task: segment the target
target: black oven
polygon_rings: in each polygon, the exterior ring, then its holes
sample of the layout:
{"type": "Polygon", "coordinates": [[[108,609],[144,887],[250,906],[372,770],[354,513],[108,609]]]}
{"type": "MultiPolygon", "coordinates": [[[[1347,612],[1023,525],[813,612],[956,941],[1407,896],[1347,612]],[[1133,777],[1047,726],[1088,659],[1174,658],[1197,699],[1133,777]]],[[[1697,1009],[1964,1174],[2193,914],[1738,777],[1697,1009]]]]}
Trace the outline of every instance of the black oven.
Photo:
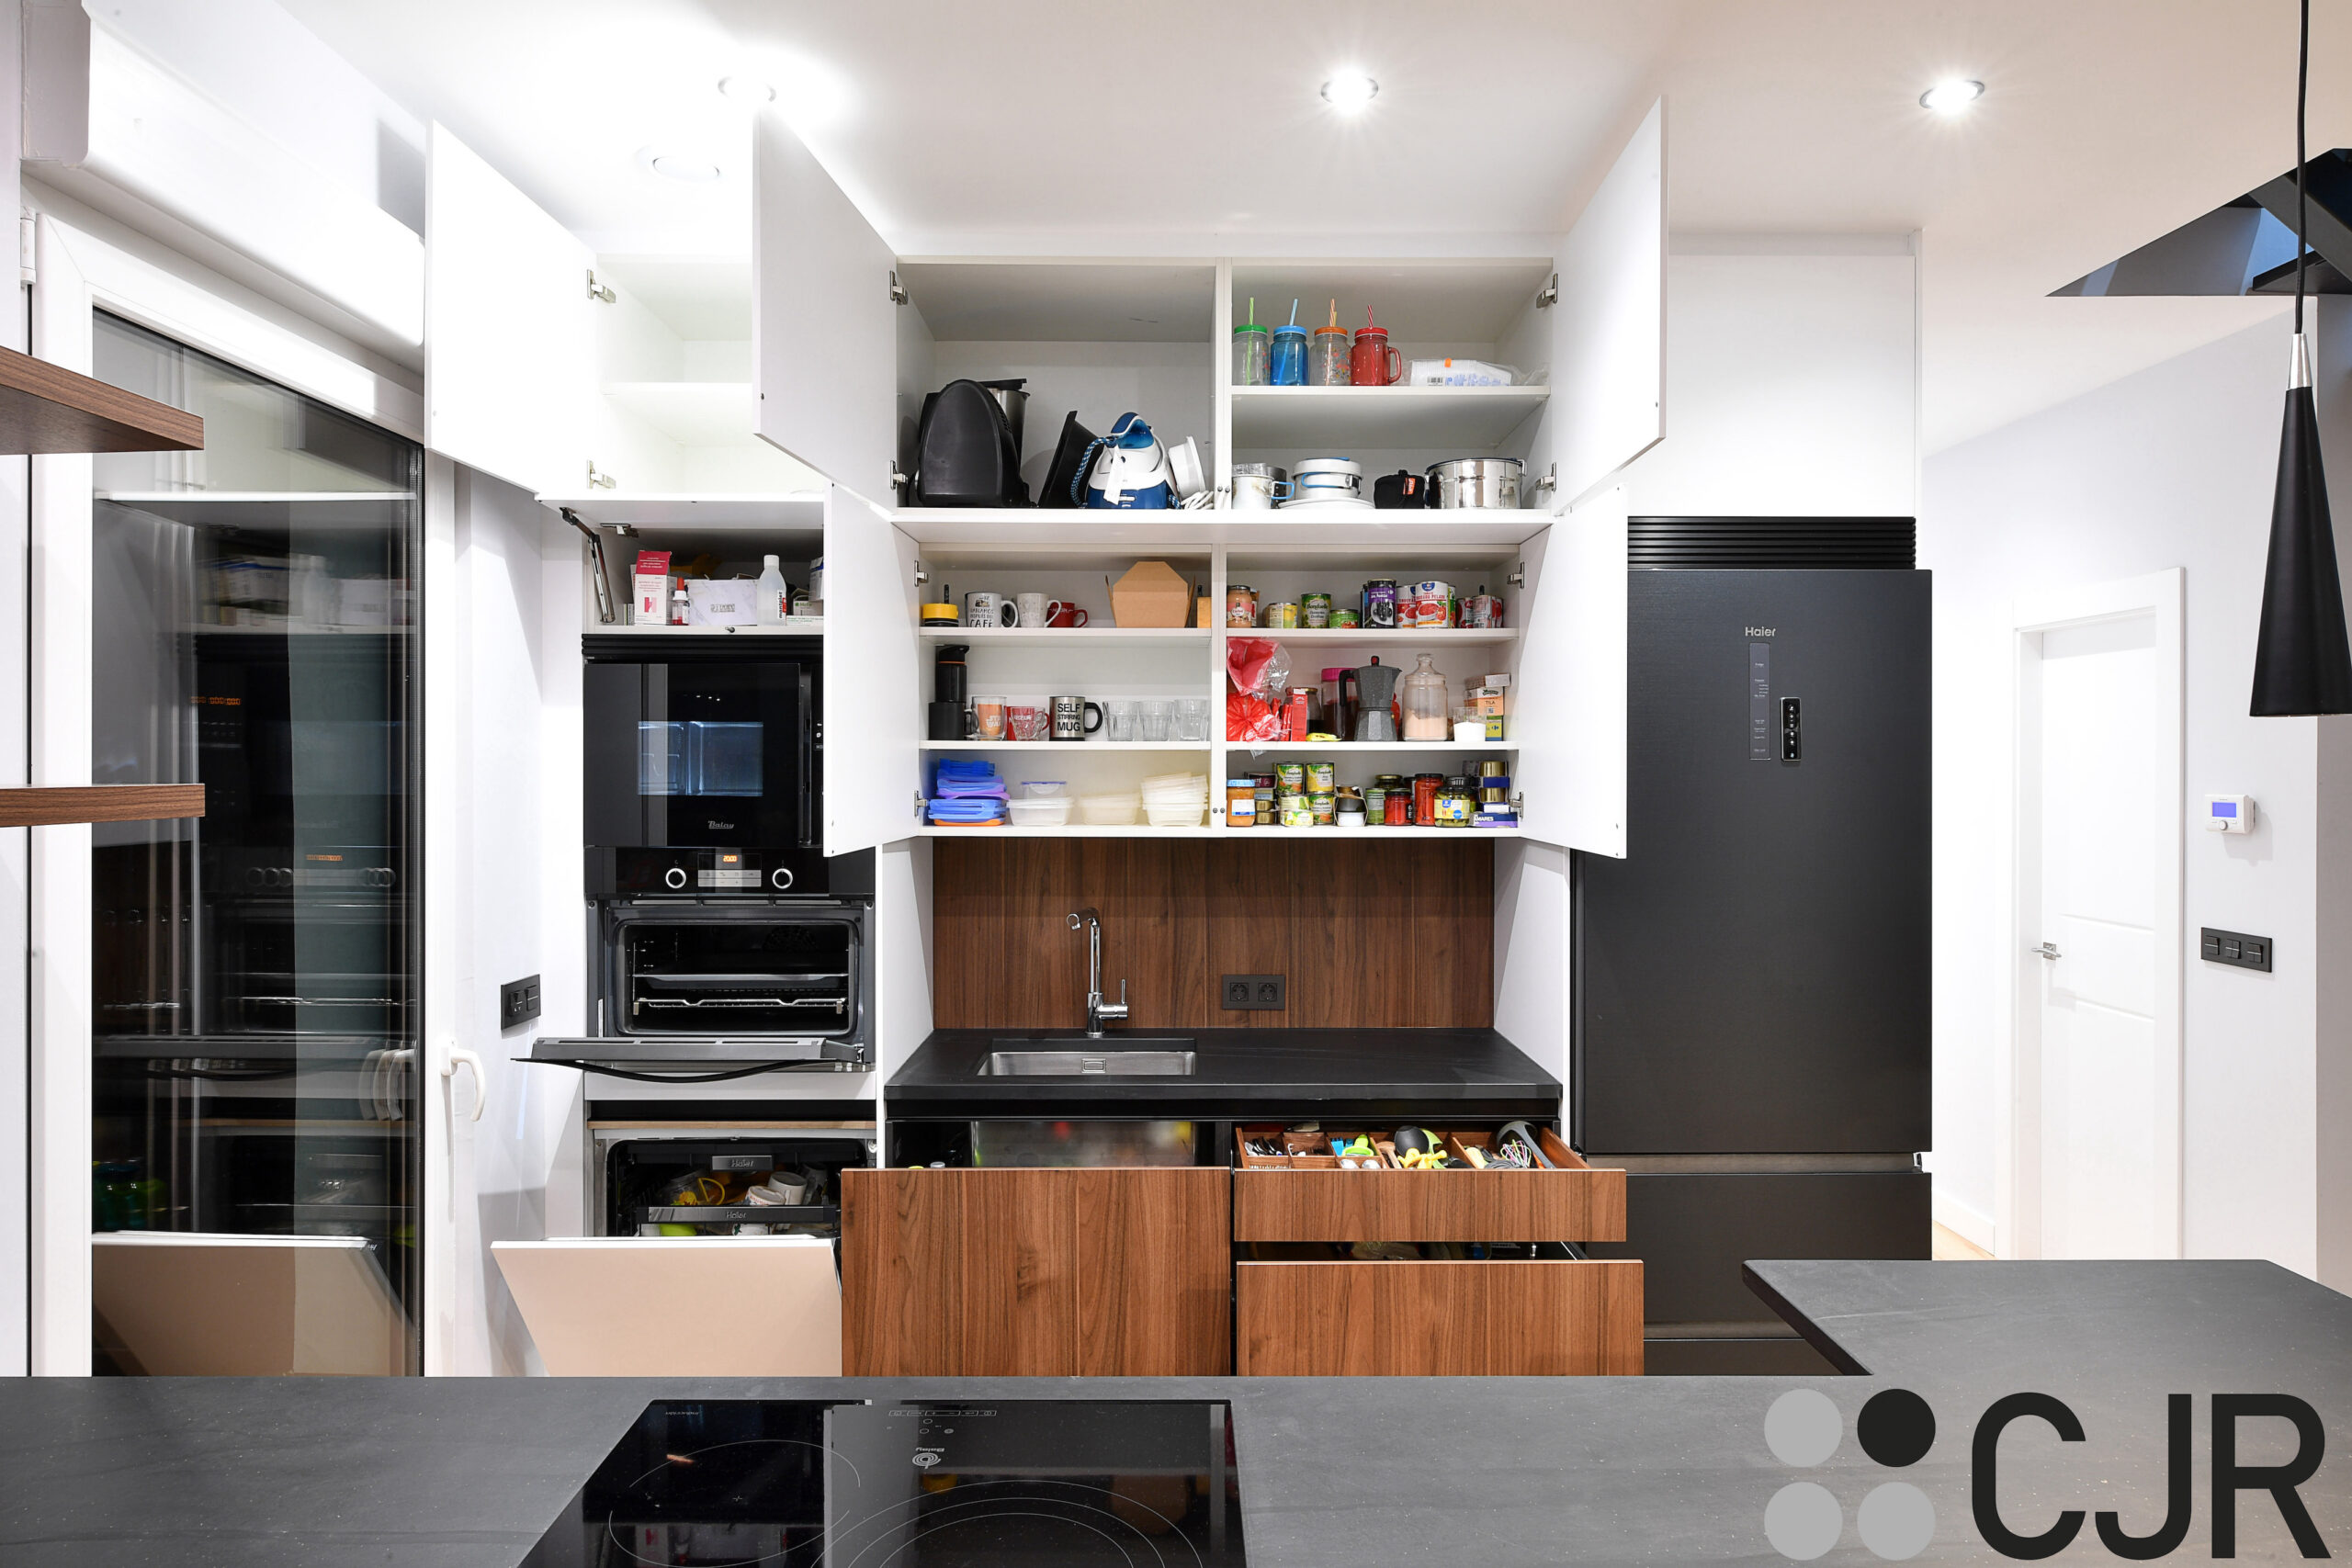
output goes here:
{"type": "Polygon", "coordinates": [[[822,894],[828,891],[821,841],[821,638],[678,635],[583,638],[585,819],[591,897],[671,893],[822,894]]]}

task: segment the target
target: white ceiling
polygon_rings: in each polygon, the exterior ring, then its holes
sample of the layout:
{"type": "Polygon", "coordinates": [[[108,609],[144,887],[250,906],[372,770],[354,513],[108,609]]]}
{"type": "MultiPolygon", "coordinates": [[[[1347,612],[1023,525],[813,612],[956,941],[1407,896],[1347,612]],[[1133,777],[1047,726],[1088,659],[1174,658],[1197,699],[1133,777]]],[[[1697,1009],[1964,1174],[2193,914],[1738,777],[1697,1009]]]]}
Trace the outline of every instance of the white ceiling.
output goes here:
{"type": "MultiPolygon", "coordinates": [[[[2292,0],[1351,0],[901,1],[900,5],[718,0],[283,0],[288,7],[416,114],[444,121],[591,243],[607,251],[741,254],[748,235],[743,122],[713,89],[719,74],[750,68],[788,84],[782,110],[900,254],[1217,254],[1231,235],[1313,254],[1372,233],[1433,251],[1546,235],[1563,226],[1652,96],[1668,95],[1671,225],[1680,233],[1921,233],[1925,262],[1925,441],[1931,451],[2275,314],[2276,302],[2236,299],[2046,299],[2047,291],[2278,174],[2292,163],[2292,0]],[[1322,77],[1351,63],[1380,79],[1379,100],[1358,119],[1334,117],[1315,95],[1322,77]],[[1989,91],[1969,116],[1942,121],[1916,105],[1924,85],[1952,73],[1982,77],[1989,91]],[[643,168],[649,147],[702,148],[724,171],[711,185],[680,186],[643,168]]],[[[2315,5],[2312,146],[2352,144],[2352,0],[2315,5]]]]}

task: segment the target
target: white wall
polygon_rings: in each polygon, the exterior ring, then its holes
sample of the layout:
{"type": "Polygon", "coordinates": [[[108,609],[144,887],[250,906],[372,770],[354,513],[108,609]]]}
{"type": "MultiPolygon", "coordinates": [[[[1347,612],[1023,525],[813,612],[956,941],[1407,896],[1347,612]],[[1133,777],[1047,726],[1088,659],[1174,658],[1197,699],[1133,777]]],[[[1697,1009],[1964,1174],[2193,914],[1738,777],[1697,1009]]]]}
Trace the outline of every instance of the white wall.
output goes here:
{"type": "Polygon", "coordinates": [[[1910,515],[1916,511],[1917,271],[1911,239],[1903,235],[1721,236],[1676,234],[1668,240],[1666,436],[1630,470],[1630,499],[1634,515],[1910,515]]]}
{"type": "MultiPolygon", "coordinates": [[[[2186,568],[2186,758],[2188,796],[2244,792],[2259,799],[2259,827],[2243,839],[2187,831],[2185,935],[2185,1248],[2191,1257],[2265,1257],[2310,1274],[2320,1267],[2319,976],[2352,961],[2339,926],[2332,953],[2320,947],[2320,720],[2250,718],[2246,714],[2288,355],[2286,329],[2276,319],[1928,459],[1920,559],[1936,576],[1936,1172],[1939,1202],[2006,1226],[2013,878],[2011,598],[2024,591],[2186,568]],[[2271,935],[2277,942],[2276,971],[2268,976],[2200,962],[2195,949],[2200,924],[2271,935]]],[[[2346,314],[2332,312],[2321,395],[2339,434],[2352,424],[2346,314]]],[[[2352,441],[2337,440],[2332,457],[2339,474],[2352,474],[2352,441]]],[[[2339,782],[2326,806],[2339,815],[2352,801],[2339,782]]]]}

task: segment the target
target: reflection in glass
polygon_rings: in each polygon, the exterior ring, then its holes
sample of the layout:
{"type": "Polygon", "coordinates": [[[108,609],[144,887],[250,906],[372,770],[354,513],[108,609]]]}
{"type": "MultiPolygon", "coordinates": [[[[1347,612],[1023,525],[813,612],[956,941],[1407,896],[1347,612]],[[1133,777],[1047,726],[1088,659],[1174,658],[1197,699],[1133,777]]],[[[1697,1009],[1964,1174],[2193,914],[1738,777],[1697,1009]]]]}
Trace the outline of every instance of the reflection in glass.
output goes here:
{"type": "Polygon", "coordinates": [[[200,819],[93,828],[96,1366],[112,1372],[402,1372],[419,1368],[416,840],[417,710],[413,566],[421,533],[416,446],[127,322],[99,315],[95,344],[100,378],[203,415],[207,446],[199,453],[107,455],[95,459],[93,783],[203,783],[208,814],[200,819]]]}

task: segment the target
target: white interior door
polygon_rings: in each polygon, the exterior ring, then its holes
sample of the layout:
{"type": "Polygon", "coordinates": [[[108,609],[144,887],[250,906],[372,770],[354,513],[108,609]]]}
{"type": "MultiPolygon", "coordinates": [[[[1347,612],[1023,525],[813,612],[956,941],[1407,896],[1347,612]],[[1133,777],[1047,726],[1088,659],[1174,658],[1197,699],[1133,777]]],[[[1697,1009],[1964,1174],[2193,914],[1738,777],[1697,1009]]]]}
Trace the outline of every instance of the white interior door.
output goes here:
{"type": "Polygon", "coordinates": [[[1623,858],[1625,835],[1628,504],[1625,488],[1618,484],[1598,492],[1560,517],[1525,548],[1527,614],[1522,616],[1510,733],[1518,749],[1516,787],[1522,796],[1522,835],[1544,843],[1623,858]]]}
{"type": "Polygon", "coordinates": [[[2031,1047],[2033,1071],[2020,1075],[2036,1179],[2020,1196],[2031,1208],[2039,1256],[2056,1258],[2165,1258],[2179,1254],[2178,1183],[2179,785],[2178,654],[2155,607],[2031,633],[2020,719],[2020,924],[2027,973],[2020,987],[2021,1039],[2031,1047]]]}
{"type": "Polygon", "coordinates": [[[1555,245],[1558,300],[1550,310],[1552,386],[1546,414],[1531,445],[1530,470],[1555,469],[1555,505],[1572,503],[1657,442],[1664,434],[1666,197],[1665,103],[1661,98],[1649,111],[1571,229],[1555,245]]]}
{"type": "Polygon", "coordinates": [[[824,850],[831,856],[910,838],[921,824],[922,700],[927,690],[919,655],[916,544],[875,510],[839,486],[828,491],[825,529],[828,614],[824,637],[823,721],[825,744],[824,850]]]}
{"type": "Polygon", "coordinates": [[[754,358],[760,435],[839,485],[878,505],[894,505],[898,427],[898,326],[890,290],[895,254],[777,113],[760,116],[754,132],[754,358]]]}
{"type": "Polygon", "coordinates": [[[537,492],[578,493],[586,483],[595,386],[594,326],[588,289],[593,256],[587,248],[437,122],[430,128],[426,220],[426,446],[468,466],[537,492]]]}
{"type": "MultiPolygon", "coordinates": [[[[86,824],[30,828],[28,1094],[30,1368],[38,1375],[86,1375],[91,1366],[91,831],[86,824]]],[[[31,458],[31,520],[28,552],[30,783],[38,786],[87,785],[91,781],[93,461],[85,455],[31,458]]],[[[45,215],[38,220],[30,342],[35,356],[85,374],[94,370],[93,299],[59,226],[45,215]]]]}

